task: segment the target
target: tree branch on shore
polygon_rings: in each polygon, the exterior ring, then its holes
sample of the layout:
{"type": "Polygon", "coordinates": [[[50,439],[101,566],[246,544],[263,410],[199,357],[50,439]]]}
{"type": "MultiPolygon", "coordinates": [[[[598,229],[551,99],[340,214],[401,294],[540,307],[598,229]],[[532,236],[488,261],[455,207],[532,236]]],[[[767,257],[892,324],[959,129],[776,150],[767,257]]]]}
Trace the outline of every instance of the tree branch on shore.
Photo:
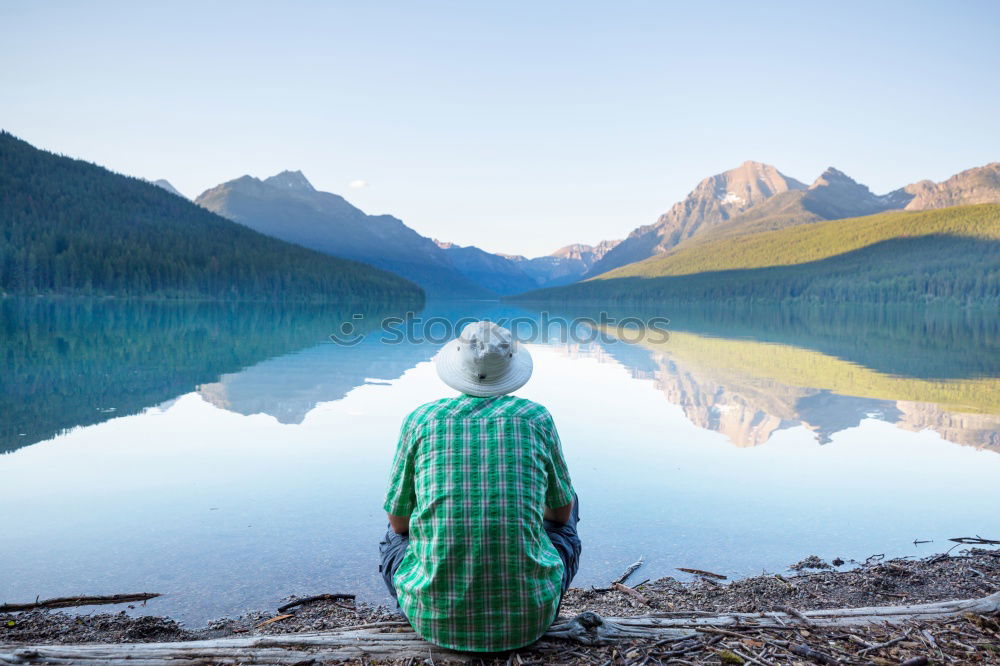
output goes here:
{"type": "Polygon", "coordinates": [[[138,593],[136,594],[121,594],[98,596],[61,597],[20,604],[0,604],[0,612],[7,612],[22,611],[43,608],[60,608],[81,606],[124,603],[138,601],[145,601],[160,596],[160,593],[138,593]]]}

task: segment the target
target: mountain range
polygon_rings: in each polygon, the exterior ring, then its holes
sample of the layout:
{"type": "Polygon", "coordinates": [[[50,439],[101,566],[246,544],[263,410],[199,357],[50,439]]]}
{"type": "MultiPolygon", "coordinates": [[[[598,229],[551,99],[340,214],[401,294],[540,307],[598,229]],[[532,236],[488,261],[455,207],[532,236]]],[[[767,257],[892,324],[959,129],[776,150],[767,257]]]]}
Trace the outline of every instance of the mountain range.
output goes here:
{"type": "Polygon", "coordinates": [[[425,237],[395,216],[368,214],[335,193],[318,191],[300,171],[287,171],[262,179],[245,175],[207,190],[192,203],[165,180],[143,181],[40,151],[4,132],[0,139],[0,169],[4,182],[5,223],[15,225],[0,249],[0,291],[52,291],[260,296],[275,297],[294,283],[297,299],[351,293],[353,298],[399,288],[410,294],[410,283],[392,281],[397,276],[409,279],[432,298],[639,298],[646,301],[686,294],[685,298],[832,297],[879,299],[891,288],[895,298],[928,297],[1000,299],[995,253],[1000,241],[995,205],[1000,202],[1000,162],[969,169],[940,182],[920,181],[879,195],[831,166],[808,185],[767,164],[751,161],[707,178],[651,224],[636,228],[625,238],[592,245],[573,243],[541,258],[502,254],[425,237]],[[322,254],[356,263],[323,263],[322,254]],[[301,259],[290,273],[283,268],[295,256],[301,259]],[[928,217],[921,212],[956,211],[928,217]]]}
{"type": "Polygon", "coordinates": [[[369,215],[336,194],[316,190],[301,171],[285,171],[272,177],[260,179],[246,175],[209,189],[197,197],[195,202],[206,209],[265,234],[332,255],[365,262],[401,275],[419,284],[431,298],[494,298],[544,287],[566,284],[582,277],[606,249],[579,245],[564,248],[549,256],[532,259],[490,253],[475,247],[464,247],[422,236],[392,215],[369,215]]]}
{"type": "Polygon", "coordinates": [[[695,247],[707,247],[727,239],[825,221],[860,218],[890,211],[912,211],[1000,201],[1000,164],[995,163],[965,171],[939,183],[922,181],[879,195],[832,166],[808,184],[786,175],[773,166],[749,160],[735,168],[703,179],[684,199],[676,203],[652,224],[638,227],[622,240],[603,241],[597,245],[571,244],[543,257],[505,255],[425,237],[391,215],[368,215],[338,195],[316,190],[300,171],[287,171],[262,180],[246,175],[208,190],[195,200],[199,205],[258,231],[329,254],[361,261],[396,273],[419,283],[431,297],[495,298],[567,286],[589,278],[615,276],[614,270],[695,247]]]}
{"type": "Polygon", "coordinates": [[[522,300],[605,303],[649,303],[673,301],[799,301],[903,303],[939,301],[975,306],[1000,303],[1000,162],[969,169],[939,183],[921,181],[878,196],[837,169],[827,168],[809,187],[767,165],[748,161],[737,168],[704,180],[684,200],[675,205],[654,224],[638,228],[594,265],[581,282],[519,295],[522,300]]]}
{"type": "Polygon", "coordinates": [[[523,271],[535,278],[542,286],[559,286],[575,282],[590,272],[594,265],[601,260],[622,241],[616,240],[605,240],[594,246],[579,243],[566,246],[549,255],[530,259],[517,255],[503,255],[521,267],[523,271]]]}
{"type": "Polygon", "coordinates": [[[941,183],[921,181],[878,196],[834,167],[827,168],[810,186],[785,175],[770,165],[748,161],[736,168],[704,179],[694,190],[651,225],[639,227],[589,270],[586,277],[593,277],[623,266],[666,253],[686,242],[710,241],[722,237],[778,229],[818,221],[860,217],[892,210],[921,210],[976,203],[1000,203],[1000,162],[962,172],[941,183]]]}
{"type": "Polygon", "coordinates": [[[285,171],[265,179],[243,176],[207,190],[195,199],[195,203],[213,212],[265,234],[331,255],[357,260],[394,272],[419,284],[430,297],[471,297],[486,298],[496,295],[469,280],[454,267],[434,241],[419,234],[391,215],[368,215],[338,195],[316,190],[300,171],[285,171]]]}

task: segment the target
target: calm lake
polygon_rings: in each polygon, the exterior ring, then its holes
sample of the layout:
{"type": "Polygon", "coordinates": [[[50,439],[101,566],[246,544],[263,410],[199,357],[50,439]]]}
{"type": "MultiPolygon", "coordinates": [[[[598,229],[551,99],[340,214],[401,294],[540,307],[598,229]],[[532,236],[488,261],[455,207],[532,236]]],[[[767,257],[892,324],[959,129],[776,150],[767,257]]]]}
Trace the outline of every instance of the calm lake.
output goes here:
{"type": "Polygon", "coordinates": [[[0,602],[79,594],[162,592],[164,596],[130,612],[170,615],[191,625],[253,609],[274,610],[287,595],[355,591],[363,601],[387,600],[377,570],[377,542],[385,529],[382,496],[400,422],[415,405],[452,394],[437,378],[431,359],[456,318],[516,319],[535,361],[535,377],[517,394],[544,403],[555,417],[580,500],[584,553],[577,585],[604,585],[642,554],[646,562],[633,583],[692,567],[734,576],[781,570],[808,555],[863,559],[873,554],[920,556],[948,549],[950,536],[1000,536],[1000,322],[995,315],[971,312],[829,309],[663,310],[610,315],[670,318],[665,330],[576,326],[567,337],[554,316],[599,318],[596,311],[552,313],[545,328],[538,312],[488,302],[429,305],[418,322],[383,331],[380,318],[401,313],[375,308],[357,317],[330,307],[93,302],[0,301],[0,507],[0,602]],[[336,344],[330,333],[356,341],[353,345],[336,344]],[[409,325],[412,341],[397,341],[409,325]]]}

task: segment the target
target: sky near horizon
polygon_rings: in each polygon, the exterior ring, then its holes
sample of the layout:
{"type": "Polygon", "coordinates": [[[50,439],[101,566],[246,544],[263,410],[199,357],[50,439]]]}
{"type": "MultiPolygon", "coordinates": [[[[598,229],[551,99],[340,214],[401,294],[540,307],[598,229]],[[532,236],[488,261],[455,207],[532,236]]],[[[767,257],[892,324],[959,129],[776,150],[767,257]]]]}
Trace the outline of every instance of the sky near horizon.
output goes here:
{"type": "Polygon", "coordinates": [[[1000,159],[1000,2],[686,3],[650,2],[207,2],[40,2],[0,0],[0,127],[37,146],[151,180],[166,178],[188,197],[245,173],[262,178],[286,169],[302,170],[318,189],[336,192],[369,213],[393,213],[423,235],[498,252],[536,256],[570,243],[618,238],[655,219],[703,179],[750,159],[769,163],[808,184],[827,166],[835,166],[879,193],[922,179],[938,179],[1000,159]]]}

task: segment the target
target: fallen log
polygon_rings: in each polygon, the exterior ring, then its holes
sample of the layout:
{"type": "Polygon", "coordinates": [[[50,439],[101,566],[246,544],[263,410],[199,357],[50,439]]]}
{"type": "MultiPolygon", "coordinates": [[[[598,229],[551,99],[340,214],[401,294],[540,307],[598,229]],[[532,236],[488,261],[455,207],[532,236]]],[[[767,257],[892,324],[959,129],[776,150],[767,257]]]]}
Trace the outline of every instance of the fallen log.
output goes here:
{"type": "MultiPolygon", "coordinates": [[[[883,622],[898,624],[912,620],[932,620],[969,613],[984,614],[1000,611],[1000,592],[982,598],[907,605],[813,610],[800,611],[801,617],[784,612],[739,612],[681,617],[660,613],[634,617],[606,618],[604,623],[610,623],[627,633],[615,632],[621,637],[642,638],[647,628],[664,629],[668,628],[695,629],[703,626],[724,627],[729,626],[771,628],[788,628],[805,618],[816,627],[844,627],[883,622]],[[627,634],[628,629],[637,629],[636,634],[627,634]]],[[[560,627],[557,623],[547,635],[551,635],[560,627]]]]}
{"type": "Polygon", "coordinates": [[[727,576],[699,569],[678,567],[677,570],[687,573],[705,577],[715,578],[721,580],[726,580],[727,576]]]}
{"type": "Polygon", "coordinates": [[[303,605],[322,600],[354,600],[357,595],[346,593],[325,593],[296,599],[277,608],[278,613],[282,613],[297,606],[303,605]]]}
{"type": "MultiPolygon", "coordinates": [[[[313,661],[356,659],[360,657],[402,659],[410,657],[443,662],[454,661],[463,662],[478,659],[476,654],[454,652],[431,645],[402,623],[387,623],[322,632],[228,638],[170,643],[45,645],[24,646],[0,645],[0,664],[125,663],[140,666],[175,666],[214,663],[290,664],[313,661]]],[[[645,616],[604,618],[592,612],[584,612],[569,620],[556,622],[543,638],[570,640],[586,645],[603,645],[624,639],[681,640],[694,635],[694,630],[707,627],[760,628],[786,628],[798,618],[783,612],[751,613],[730,613],[681,617],[663,613],[645,616]]],[[[824,627],[845,627],[876,623],[900,624],[908,621],[937,619],[969,613],[990,613],[1000,611],[999,592],[983,598],[901,606],[833,609],[800,611],[814,625],[824,627]]]]}
{"type": "Polygon", "coordinates": [[[145,601],[160,596],[160,593],[138,593],[136,594],[121,594],[98,596],[88,596],[62,597],[20,604],[14,603],[0,604],[0,612],[9,612],[22,611],[43,608],[60,608],[80,606],[125,603],[137,601],[145,601]]]}

